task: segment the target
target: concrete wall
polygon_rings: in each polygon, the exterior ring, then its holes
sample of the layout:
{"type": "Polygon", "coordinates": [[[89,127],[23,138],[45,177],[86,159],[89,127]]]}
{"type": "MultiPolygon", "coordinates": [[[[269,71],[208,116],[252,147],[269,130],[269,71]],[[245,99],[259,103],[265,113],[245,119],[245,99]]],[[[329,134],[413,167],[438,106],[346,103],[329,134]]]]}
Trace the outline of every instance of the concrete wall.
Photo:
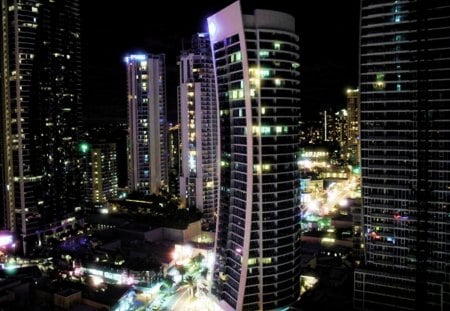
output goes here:
{"type": "Polygon", "coordinates": [[[61,308],[65,310],[69,310],[71,308],[75,305],[81,302],[82,298],[81,292],[79,291],[66,296],[57,294],[54,294],[54,306],[57,307],[61,308]]]}
{"type": "Polygon", "coordinates": [[[103,310],[107,311],[111,310],[110,306],[85,298],[83,298],[82,301],[83,304],[90,306],[98,310],[103,310]]]}
{"type": "Polygon", "coordinates": [[[170,228],[158,228],[144,233],[144,237],[146,241],[153,242],[163,240],[167,240],[176,242],[181,243],[185,243],[189,241],[194,237],[201,234],[201,222],[200,220],[189,224],[185,230],[170,228]]]}
{"type": "Polygon", "coordinates": [[[170,228],[163,228],[163,237],[164,239],[176,242],[180,242],[185,243],[189,241],[194,237],[200,234],[201,234],[201,221],[199,220],[188,225],[187,229],[183,230],[170,228]]]}

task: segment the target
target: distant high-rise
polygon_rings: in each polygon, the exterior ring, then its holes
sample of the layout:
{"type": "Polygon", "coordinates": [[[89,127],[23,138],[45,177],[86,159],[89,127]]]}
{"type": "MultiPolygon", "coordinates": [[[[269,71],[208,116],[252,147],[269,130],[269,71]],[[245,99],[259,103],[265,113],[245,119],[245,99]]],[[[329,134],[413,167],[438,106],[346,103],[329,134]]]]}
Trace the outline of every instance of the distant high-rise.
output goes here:
{"type": "Polygon", "coordinates": [[[169,156],[168,161],[169,173],[168,171],[169,179],[169,189],[171,194],[175,195],[179,195],[180,156],[180,137],[179,139],[180,133],[180,128],[179,124],[169,127],[168,140],[168,144],[169,156]]]}
{"type": "Polygon", "coordinates": [[[104,207],[109,199],[113,199],[117,197],[118,180],[116,143],[98,142],[91,145],[87,143],[82,143],[80,148],[82,149],[81,151],[84,155],[84,179],[86,195],[86,202],[94,206],[104,207]]]}
{"type": "Polygon", "coordinates": [[[295,33],[295,19],[289,14],[268,10],[255,10],[253,15],[242,15],[240,2],[236,2],[208,18],[208,22],[218,89],[217,94],[219,103],[221,172],[220,181],[221,196],[216,236],[217,250],[216,270],[214,290],[222,301],[234,310],[272,310],[290,305],[298,298],[300,291],[300,191],[297,153],[299,152],[299,112],[300,106],[298,37],[295,33]]]}
{"type": "Polygon", "coordinates": [[[181,146],[180,196],[182,202],[189,208],[195,208],[203,213],[203,228],[207,230],[215,230],[215,213],[218,207],[219,193],[219,179],[218,124],[218,107],[216,97],[214,71],[209,38],[209,34],[199,33],[193,36],[191,50],[182,51],[179,61],[180,74],[179,97],[179,111],[181,146]]]}
{"type": "Polygon", "coordinates": [[[2,133],[4,141],[4,171],[6,190],[6,216],[7,228],[16,231],[23,242],[23,250],[26,251],[26,242],[37,241],[37,233],[73,221],[73,214],[80,201],[79,192],[79,176],[76,150],[81,108],[81,62],[80,13],[78,0],[62,0],[58,1],[44,0],[2,0],[2,70],[1,74],[2,92],[2,133]]]}
{"type": "Polygon", "coordinates": [[[450,116],[450,2],[438,0],[363,0],[361,4],[360,72],[361,120],[361,143],[363,214],[365,257],[365,267],[355,272],[354,300],[356,308],[367,310],[450,310],[450,116]]]}
{"type": "Polygon", "coordinates": [[[346,142],[345,146],[346,158],[351,164],[358,165],[360,164],[360,140],[359,136],[360,118],[360,98],[358,89],[349,89],[346,91],[347,99],[347,133],[346,142]]]}
{"type": "Polygon", "coordinates": [[[128,157],[128,185],[130,190],[158,194],[160,189],[168,186],[168,147],[167,143],[168,127],[166,115],[165,60],[165,54],[154,55],[150,54],[132,54],[125,57],[127,68],[128,96],[128,124],[129,128],[128,157]]]}

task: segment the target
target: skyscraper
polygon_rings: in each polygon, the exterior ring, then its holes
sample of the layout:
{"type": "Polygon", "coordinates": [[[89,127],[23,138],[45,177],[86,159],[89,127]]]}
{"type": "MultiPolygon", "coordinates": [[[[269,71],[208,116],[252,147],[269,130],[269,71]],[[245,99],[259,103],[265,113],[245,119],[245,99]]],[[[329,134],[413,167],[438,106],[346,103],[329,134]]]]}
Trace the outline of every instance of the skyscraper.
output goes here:
{"type": "Polygon", "coordinates": [[[255,10],[252,15],[242,15],[240,2],[236,2],[208,18],[208,24],[215,66],[220,119],[221,193],[217,232],[217,259],[214,291],[231,308],[237,310],[270,310],[288,305],[298,298],[300,291],[299,281],[300,273],[300,244],[299,173],[297,167],[299,120],[299,72],[298,37],[295,33],[295,21],[292,16],[280,12],[264,10],[255,10]]]}
{"type": "Polygon", "coordinates": [[[26,242],[35,240],[37,232],[53,228],[73,219],[72,214],[79,203],[78,190],[79,178],[76,148],[81,108],[81,61],[80,18],[79,1],[65,0],[58,1],[44,0],[2,0],[2,131],[4,138],[4,166],[6,191],[7,228],[18,232],[23,242],[23,249],[26,250],[26,242]]]}
{"type": "Polygon", "coordinates": [[[156,55],[148,54],[132,54],[125,57],[127,68],[128,96],[128,124],[129,128],[128,155],[128,184],[130,190],[158,194],[161,188],[168,186],[168,147],[167,142],[168,128],[166,112],[165,65],[165,54],[156,55]]]}
{"type": "Polygon", "coordinates": [[[182,202],[191,208],[195,208],[203,213],[203,228],[207,230],[215,230],[215,213],[218,207],[219,191],[219,177],[218,126],[218,111],[215,88],[215,82],[209,35],[201,32],[193,36],[191,50],[182,51],[179,61],[180,74],[179,97],[179,111],[181,146],[180,196],[182,202]]]}
{"type": "Polygon", "coordinates": [[[81,144],[82,153],[85,155],[83,168],[84,168],[84,180],[86,196],[85,194],[86,202],[90,204],[96,211],[96,207],[104,208],[109,199],[113,199],[117,197],[118,179],[116,144],[104,141],[99,141],[91,145],[86,143],[81,144]]]}
{"type": "Polygon", "coordinates": [[[179,189],[180,167],[180,142],[179,144],[180,138],[180,125],[176,124],[175,126],[170,126],[168,134],[168,145],[169,155],[168,160],[169,174],[168,172],[169,178],[169,189],[171,194],[175,195],[179,195],[179,189]]]}
{"type": "Polygon", "coordinates": [[[361,102],[361,143],[363,214],[365,249],[365,268],[355,271],[355,307],[368,310],[444,310],[449,309],[450,253],[450,138],[450,12],[449,1],[429,0],[402,1],[382,0],[363,0],[361,5],[360,72],[361,102]]]}
{"type": "Polygon", "coordinates": [[[347,99],[347,133],[346,142],[345,146],[346,158],[351,164],[356,165],[360,165],[360,139],[359,135],[360,119],[360,104],[359,89],[349,89],[346,91],[347,99]]]}

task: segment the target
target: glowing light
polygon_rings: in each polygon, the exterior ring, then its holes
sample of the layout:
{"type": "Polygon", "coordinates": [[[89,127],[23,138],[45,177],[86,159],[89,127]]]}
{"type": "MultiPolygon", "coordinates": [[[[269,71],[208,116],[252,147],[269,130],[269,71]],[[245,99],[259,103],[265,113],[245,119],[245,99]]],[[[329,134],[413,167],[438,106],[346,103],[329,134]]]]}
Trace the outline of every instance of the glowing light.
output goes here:
{"type": "Polygon", "coordinates": [[[96,287],[102,284],[103,283],[103,279],[101,277],[93,275],[92,277],[91,275],[92,281],[92,285],[96,287]]]}
{"type": "Polygon", "coordinates": [[[177,244],[173,253],[172,252],[172,257],[176,262],[176,264],[185,264],[192,257],[193,253],[193,248],[189,245],[179,245],[177,244]]]}
{"type": "Polygon", "coordinates": [[[349,205],[349,201],[346,199],[342,199],[344,200],[339,201],[339,206],[342,207],[347,207],[349,205]]]}
{"type": "Polygon", "coordinates": [[[83,153],[87,153],[89,150],[89,144],[84,142],[85,143],[81,143],[79,147],[80,151],[83,153]]]}
{"type": "Polygon", "coordinates": [[[208,25],[208,29],[211,37],[212,37],[216,34],[217,30],[217,27],[214,22],[209,22],[208,25]]]}
{"type": "Polygon", "coordinates": [[[0,247],[1,247],[12,244],[13,243],[13,239],[12,235],[7,235],[3,236],[0,236],[0,247]]]}
{"type": "Polygon", "coordinates": [[[386,240],[387,241],[392,243],[395,244],[395,238],[391,237],[387,237],[386,240]]]}
{"type": "Polygon", "coordinates": [[[124,60],[127,64],[128,63],[131,61],[135,60],[139,61],[143,61],[147,59],[147,55],[143,54],[132,54],[130,55],[125,57],[124,60]]]}
{"type": "Polygon", "coordinates": [[[371,232],[371,236],[373,239],[377,239],[378,240],[382,238],[374,231],[371,232]]]}
{"type": "Polygon", "coordinates": [[[335,239],[333,238],[323,237],[325,238],[322,238],[321,242],[324,243],[335,243],[335,239]]]}

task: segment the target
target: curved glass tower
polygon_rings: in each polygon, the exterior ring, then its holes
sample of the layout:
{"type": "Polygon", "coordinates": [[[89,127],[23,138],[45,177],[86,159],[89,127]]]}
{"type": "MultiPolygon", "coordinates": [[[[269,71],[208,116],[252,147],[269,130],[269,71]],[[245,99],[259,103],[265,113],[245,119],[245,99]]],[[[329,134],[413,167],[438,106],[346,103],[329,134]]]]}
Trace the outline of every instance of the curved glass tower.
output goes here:
{"type": "Polygon", "coordinates": [[[299,247],[299,183],[296,154],[298,149],[299,115],[299,88],[298,37],[295,33],[295,22],[293,17],[285,13],[263,10],[255,10],[253,15],[242,15],[239,1],[208,18],[208,23],[218,88],[217,93],[220,111],[221,177],[220,185],[221,193],[217,233],[217,254],[215,286],[214,290],[227,306],[236,310],[270,310],[289,305],[299,297],[300,254],[299,247]]]}

